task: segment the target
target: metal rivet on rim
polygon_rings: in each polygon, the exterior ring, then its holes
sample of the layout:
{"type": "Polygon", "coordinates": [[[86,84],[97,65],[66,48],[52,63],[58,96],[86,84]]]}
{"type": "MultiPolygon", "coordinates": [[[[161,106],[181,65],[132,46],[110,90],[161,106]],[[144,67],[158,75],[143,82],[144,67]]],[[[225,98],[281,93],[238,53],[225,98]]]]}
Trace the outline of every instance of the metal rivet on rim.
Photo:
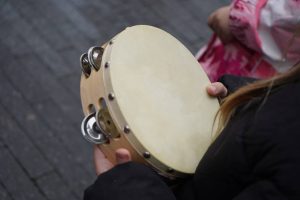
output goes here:
{"type": "Polygon", "coordinates": [[[112,101],[113,99],[114,101],[115,95],[113,93],[109,93],[108,98],[108,99],[112,101]]]}
{"type": "Polygon", "coordinates": [[[149,159],[151,156],[152,155],[148,152],[144,152],[143,154],[144,158],[149,159]]]}
{"type": "Polygon", "coordinates": [[[113,41],[110,41],[109,44],[112,45],[113,43],[113,41]]]}
{"type": "Polygon", "coordinates": [[[169,168],[165,171],[168,173],[173,173],[174,171],[174,169],[170,168],[169,168]]]}
{"type": "Polygon", "coordinates": [[[106,62],[105,64],[105,68],[108,68],[110,66],[109,62],[106,62]]]}
{"type": "Polygon", "coordinates": [[[125,125],[123,130],[125,131],[123,132],[127,134],[130,133],[130,129],[128,125],[125,125]]]}

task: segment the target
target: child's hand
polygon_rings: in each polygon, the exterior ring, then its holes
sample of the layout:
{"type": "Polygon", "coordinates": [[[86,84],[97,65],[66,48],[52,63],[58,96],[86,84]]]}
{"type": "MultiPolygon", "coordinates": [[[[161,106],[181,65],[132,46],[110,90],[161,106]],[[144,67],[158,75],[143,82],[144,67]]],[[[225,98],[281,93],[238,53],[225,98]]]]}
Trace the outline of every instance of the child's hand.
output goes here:
{"type": "MultiPolygon", "coordinates": [[[[100,149],[100,148],[95,145],[94,148],[94,163],[97,176],[113,168],[114,166],[105,156],[101,150],[100,149]]],[[[116,153],[116,163],[119,164],[123,164],[131,161],[131,155],[129,151],[125,149],[117,149],[115,155],[116,153]]]]}
{"type": "Polygon", "coordinates": [[[214,31],[224,44],[228,43],[233,40],[233,35],[230,30],[229,27],[229,20],[230,6],[228,6],[220,8],[211,14],[208,19],[208,26],[214,31]]]}

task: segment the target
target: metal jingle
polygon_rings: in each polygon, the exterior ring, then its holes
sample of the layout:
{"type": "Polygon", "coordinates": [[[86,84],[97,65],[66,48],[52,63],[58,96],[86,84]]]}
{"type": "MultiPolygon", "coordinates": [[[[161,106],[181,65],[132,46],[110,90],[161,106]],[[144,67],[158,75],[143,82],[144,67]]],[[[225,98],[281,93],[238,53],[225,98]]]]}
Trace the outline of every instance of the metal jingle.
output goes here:
{"type": "Polygon", "coordinates": [[[99,127],[105,136],[106,135],[107,138],[116,138],[120,137],[120,133],[118,132],[116,127],[114,123],[113,124],[113,120],[110,115],[108,111],[107,107],[105,108],[101,108],[103,109],[98,110],[95,116],[97,125],[98,125],[98,129],[99,127]]]}
{"type": "Polygon", "coordinates": [[[88,60],[90,64],[95,70],[99,70],[101,65],[101,61],[102,55],[104,51],[103,48],[95,46],[90,48],[89,49],[87,55],[88,53],[88,60]]]}
{"type": "Polygon", "coordinates": [[[101,129],[102,128],[99,128],[96,122],[95,113],[92,113],[84,118],[81,124],[81,132],[84,138],[88,141],[95,144],[103,144],[108,142],[108,139],[101,129]]]}
{"type": "Polygon", "coordinates": [[[82,71],[86,77],[89,77],[91,73],[91,68],[88,60],[88,56],[87,53],[85,53],[81,55],[80,58],[80,62],[82,71]]]}
{"type": "Polygon", "coordinates": [[[148,159],[152,156],[151,155],[150,153],[146,151],[146,152],[143,153],[144,158],[148,159]]]}

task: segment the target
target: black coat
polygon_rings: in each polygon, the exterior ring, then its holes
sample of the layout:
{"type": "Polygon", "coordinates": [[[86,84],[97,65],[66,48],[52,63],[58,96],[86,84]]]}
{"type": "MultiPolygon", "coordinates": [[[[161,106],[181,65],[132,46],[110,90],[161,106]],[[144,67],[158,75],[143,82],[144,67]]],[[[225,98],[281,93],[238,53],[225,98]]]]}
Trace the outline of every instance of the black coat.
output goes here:
{"type": "Polygon", "coordinates": [[[115,167],[111,170],[99,176],[95,183],[86,190],[84,200],[135,200],[139,199],[146,200],[154,199],[165,200],[170,200],[179,199],[190,200],[194,199],[205,200],[213,199],[220,200],[232,199],[236,200],[253,199],[291,199],[300,200],[300,81],[280,87],[275,91],[266,99],[265,103],[261,107],[262,99],[255,99],[250,103],[239,108],[237,112],[215,142],[211,145],[199,164],[194,176],[184,181],[178,189],[174,193],[156,173],[146,166],[131,162],[121,165],[115,167]]]}

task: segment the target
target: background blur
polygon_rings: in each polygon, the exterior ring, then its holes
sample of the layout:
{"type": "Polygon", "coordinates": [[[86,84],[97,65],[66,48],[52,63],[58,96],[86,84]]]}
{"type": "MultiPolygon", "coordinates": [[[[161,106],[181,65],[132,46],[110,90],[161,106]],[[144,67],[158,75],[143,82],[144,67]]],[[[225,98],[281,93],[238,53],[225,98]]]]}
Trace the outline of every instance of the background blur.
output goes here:
{"type": "Polygon", "coordinates": [[[100,0],[0,0],[0,200],[6,200],[39,199],[37,200],[82,199],[83,190],[96,179],[92,163],[92,145],[83,139],[80,132],[80,124],[83,117],[80,104],[79,87],[80,74],[79,57],[91,46],[100,45],[128,26],[139,24],[147,24],[159,27],[167,31],[176,37],[195,54],[200,47],[206,43],[211,33],[206,24],[208,15],[214,10],[224,5],[228,4],[229,0],[100,0]]]}

